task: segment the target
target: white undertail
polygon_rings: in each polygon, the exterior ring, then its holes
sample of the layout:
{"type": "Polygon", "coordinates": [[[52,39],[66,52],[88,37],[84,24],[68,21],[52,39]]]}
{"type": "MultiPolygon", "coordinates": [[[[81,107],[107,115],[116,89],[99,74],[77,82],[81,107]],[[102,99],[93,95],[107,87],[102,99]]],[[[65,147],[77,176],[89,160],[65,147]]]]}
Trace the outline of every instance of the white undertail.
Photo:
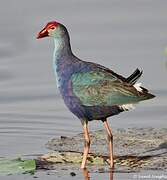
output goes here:
{"type": "Polygon", "coordinates": [[[133,85],[135,87],[137,91],[142,92],[143,91],[141,87],[141,84],[143,83],[137,83],[133,85]]]}
{"type": "Polygon", "coordinates": [[[135,109],[135,108],[134,104],[124,104],[119,106],[122,110],[127,111],[135,109]]]}

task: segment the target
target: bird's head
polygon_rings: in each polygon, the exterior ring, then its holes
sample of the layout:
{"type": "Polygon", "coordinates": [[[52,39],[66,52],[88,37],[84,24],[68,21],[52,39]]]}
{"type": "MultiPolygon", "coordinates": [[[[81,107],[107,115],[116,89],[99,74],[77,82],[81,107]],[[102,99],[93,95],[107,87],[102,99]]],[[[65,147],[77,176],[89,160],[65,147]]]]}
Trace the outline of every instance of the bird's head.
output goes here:
{"type": "Polygon", "coordinates": [[[63,32],[62,29],[61,25],[62,26],[64,26],[59,23],[55,21],[50,21],[52,22],[48,22],[44,28],[37,34],[37,39],[43,38],[46,37],[52,37],[57,38],[61,36],[63,32]]]}

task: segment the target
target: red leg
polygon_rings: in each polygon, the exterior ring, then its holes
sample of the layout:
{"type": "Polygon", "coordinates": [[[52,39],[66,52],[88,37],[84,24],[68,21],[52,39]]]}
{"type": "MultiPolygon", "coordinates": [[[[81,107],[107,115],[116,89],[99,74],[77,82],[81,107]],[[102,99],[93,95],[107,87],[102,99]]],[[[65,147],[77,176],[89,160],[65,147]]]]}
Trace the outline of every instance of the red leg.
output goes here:
{"type": "Polygon", "coordinates": [[[113,168],[114,167],[113,152],[113,137],[112,132],[108,124],[107,120],[105,121],[104,122],[104,126],[107,132],[108,136],[109,146],[110,160],[110,167],[113,168]]]}
{"type": "Polygon", "coordinates": [[[90,139],[88,129],[88,123],[86,123],[83,125],[83,129],[85,141],[84,149],[82,162],[81,167],[81,169],[84,169],[86,166],[86,162],[90,147],[90,139]]]}

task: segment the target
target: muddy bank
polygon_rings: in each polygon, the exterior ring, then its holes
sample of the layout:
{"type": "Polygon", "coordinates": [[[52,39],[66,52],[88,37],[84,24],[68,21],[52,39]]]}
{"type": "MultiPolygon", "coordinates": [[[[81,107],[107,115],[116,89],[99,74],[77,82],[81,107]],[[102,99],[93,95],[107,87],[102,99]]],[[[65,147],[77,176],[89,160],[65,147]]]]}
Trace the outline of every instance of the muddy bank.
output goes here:
{"type": "MultiPolygon", "coordinates": [[[[114,158],[115,166],[113,170],[109,170],[109,164],[108,149],[106,137],[106,133],[101,130],[89,133],[92,141],[91,150],[89,154],[87,164],[88,172],[95,173],[110,173],[108,174],[117,173],[134,173],[143,172],[143,170],[148,170],[144,172],[148,172],[158,170],[154,172],[162,172],[167,169],[167,128],[159,129],[148,128],[142,129],[137,129],[135,128],[131,129],[120,129],[113,131],[114,139],[114,158]]],[[[76,176],[76,172],[80,172],[80,166],[82,159],[82,153],[84,142],[83,138],[83,134],[79,134],[73,137],[65,137],[61,136],[60,138],[50,140],[46,145],[51,151],[47,154],[41,155],[35,155],[33,159],[27,159],[26,157],[11,159],[0,158],[0,175],[23,174],[29,173],[33,174],[36,172],[42,172],[39,170],[44,170],[49,176],[51,172],[60,176],[65,175],[76,176]]]]}
{"type": "MultiPolygon", "coordinates": [[[[162,170],[167,169],[167,128],[158,129],[150,128],[133,128],[129,129],[118,129],[113,131],[114,139],[114,151],[115,171],[120,169],[125,170],[131,169],[129,170],[136,170],[134,171],[146,169],[153,170],[151,169],[162,170]]],[[[76,166],[78,167],[81,162],[82,158],[82,153],[84,142],[83,138],[83,134],[79,134],[73,137],[66,137],[62,136],[59,138],[50,140],[45,146],[49,149],[53,151],[42,156],[37,160],[39,167],[49,168],[59,167],[66,165],[71,166],[76,166]]],[[[108,149],[106,137],[106,133],[102,130],[98,130],[100,131],[91,132],[91,148],[90,153],[88,159],[88,164],[91,167],[96,166],[100,167],[104,167],[108,165],[108,149]]]]}

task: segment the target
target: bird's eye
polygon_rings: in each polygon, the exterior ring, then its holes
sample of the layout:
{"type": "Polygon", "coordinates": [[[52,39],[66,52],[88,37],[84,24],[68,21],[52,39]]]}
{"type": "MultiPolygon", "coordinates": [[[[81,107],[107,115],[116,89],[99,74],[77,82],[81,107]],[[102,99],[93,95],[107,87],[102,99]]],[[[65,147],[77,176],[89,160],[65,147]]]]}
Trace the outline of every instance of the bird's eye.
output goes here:
{"type": "Polygon", "coordinates": [[[54,30],[55,28],[56,27],[52,24],[48,26],[48,29],[50,29],[54,30]]]}

